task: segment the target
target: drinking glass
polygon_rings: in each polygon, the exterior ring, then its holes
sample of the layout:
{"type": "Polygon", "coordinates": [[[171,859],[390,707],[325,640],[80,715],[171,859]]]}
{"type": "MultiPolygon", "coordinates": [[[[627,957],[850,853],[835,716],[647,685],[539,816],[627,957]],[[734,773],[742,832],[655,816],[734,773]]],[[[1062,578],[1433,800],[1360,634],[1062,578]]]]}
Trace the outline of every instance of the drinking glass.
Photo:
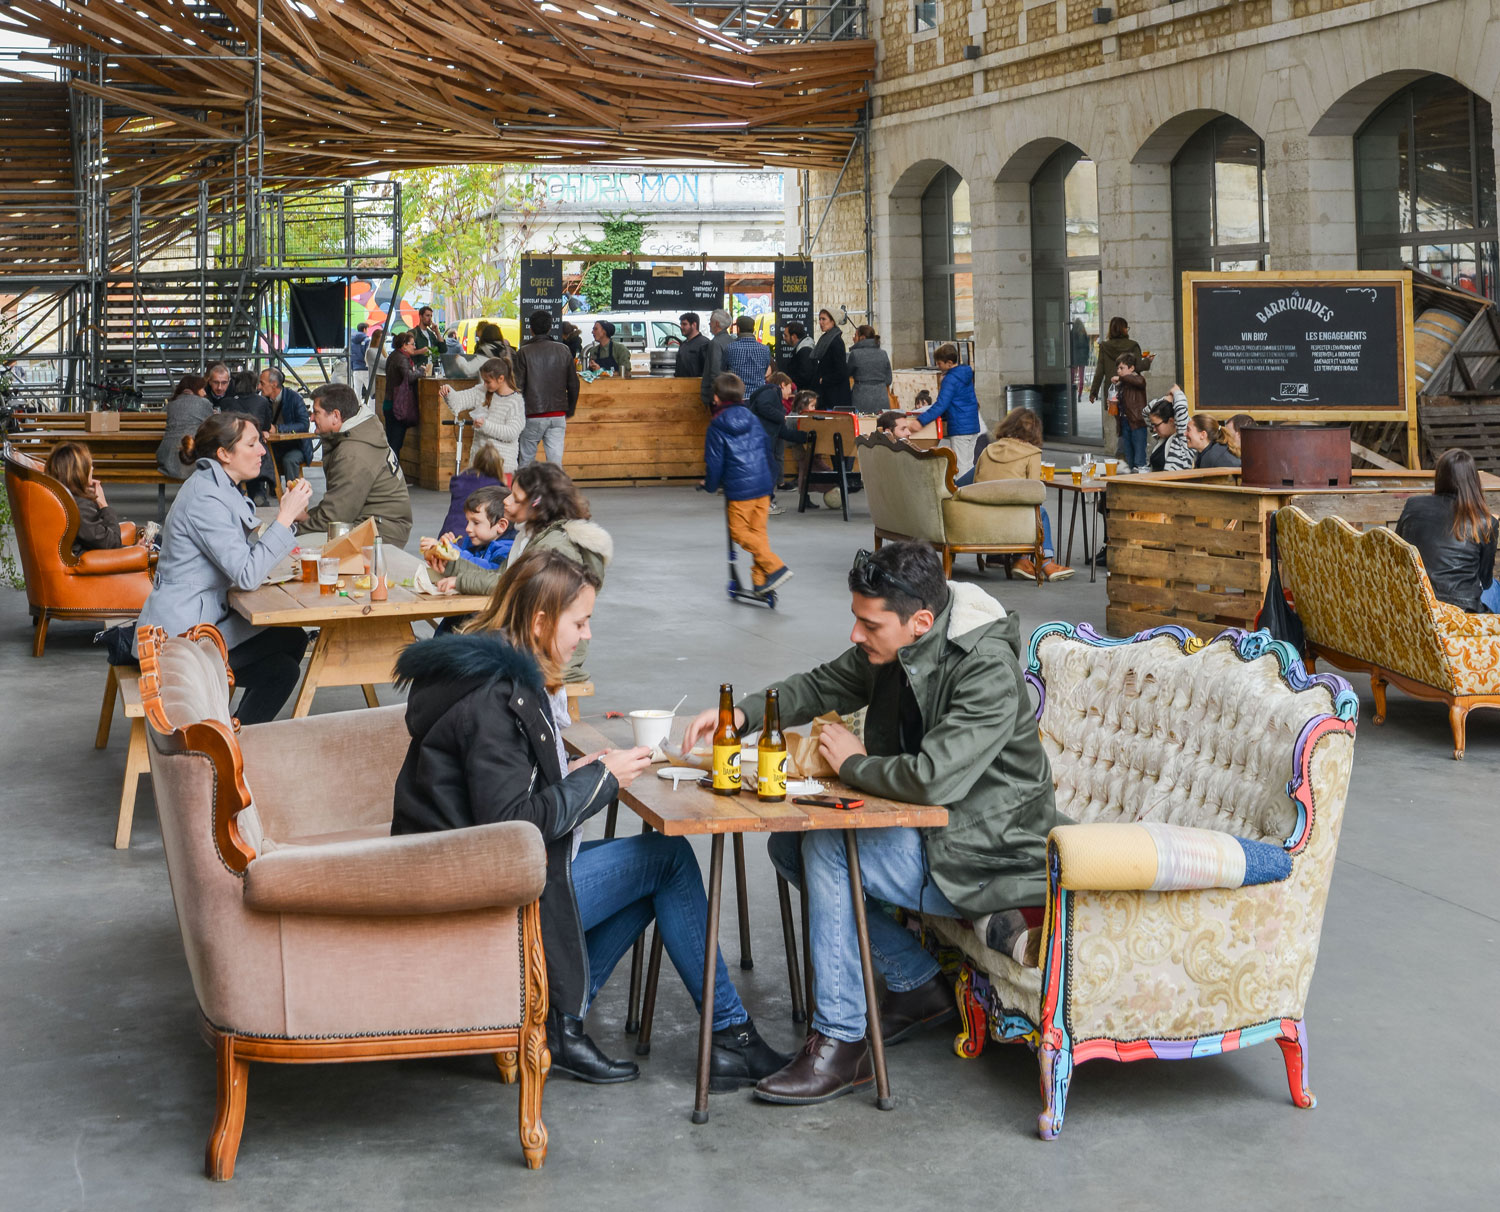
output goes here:
{"type": "Polygon", "coordinates": [[[317,570],[318,582],[321,596],[330,596],[335,593],[338,579],[340,561],[338,557],[320,557],[317,562],[317,570]]]}
{"type": "Polygon", "coordinates": [[[304,584],[315,584],[318,580],[318,563],[321,553],[321,548],[304,546],[301,550],[301,579],[304,584]]]}

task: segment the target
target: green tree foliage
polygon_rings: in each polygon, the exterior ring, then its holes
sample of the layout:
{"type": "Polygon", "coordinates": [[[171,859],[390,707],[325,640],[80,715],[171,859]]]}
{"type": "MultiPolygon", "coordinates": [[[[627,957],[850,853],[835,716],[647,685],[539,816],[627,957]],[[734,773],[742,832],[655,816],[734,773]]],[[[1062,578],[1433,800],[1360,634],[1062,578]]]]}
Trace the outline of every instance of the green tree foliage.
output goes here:
{"type": "MultiPolygon", "coordinates": [[[[605,218],[602,236],[596,240],[583,238],[574,242],[571,251],[581,255],[636,254],[640,253],[646,230],[645,223],[623,215],[616,215],[605,218]]],[[[598,262],[589,266],[582,276],[580,291],[588,300],[590,309],[594,311],[609,310],[611,297],[611,272],[617,268],[628,268],[629,262],[598,262]]]]}
{"type": "Polygon", "coordinates": [[[543,200],[543,190],[533,182],[530,166],[484,163],[471,163],[412,170],[397,175],[402,187],[403,249],[406,272],[457,307],[462,315],[514,314],[519,283],[518,258],[535,232],[543,200]]]}

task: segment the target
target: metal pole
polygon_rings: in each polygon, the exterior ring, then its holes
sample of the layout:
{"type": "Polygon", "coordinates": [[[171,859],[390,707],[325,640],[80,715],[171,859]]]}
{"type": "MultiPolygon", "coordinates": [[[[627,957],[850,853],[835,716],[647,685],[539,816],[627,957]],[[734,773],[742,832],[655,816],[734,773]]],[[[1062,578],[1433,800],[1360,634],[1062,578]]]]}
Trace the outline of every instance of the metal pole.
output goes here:
{"type": "Polygon", "coordinates": [[[863,146],[863,175],[866,287],[866,308],[865,323],[875,324],[874,309],[873,221],[872,216],[871,160],[869,141],[870,123],[867,104],[861,131],[861,139],[863,146]]]}

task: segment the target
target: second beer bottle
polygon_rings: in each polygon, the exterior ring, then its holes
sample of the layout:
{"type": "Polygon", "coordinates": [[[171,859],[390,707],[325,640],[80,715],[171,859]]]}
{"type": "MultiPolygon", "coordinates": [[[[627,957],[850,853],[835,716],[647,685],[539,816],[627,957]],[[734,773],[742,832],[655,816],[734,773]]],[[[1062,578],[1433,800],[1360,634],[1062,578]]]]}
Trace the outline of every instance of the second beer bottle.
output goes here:
{"type": "Polygon", "coordinates": [[[717,723],[712,742],[712,791],[720,795],[738,795],[741,789],[741,751],[740,738],[735,722],[732,684],[721,684],[717,723]]]}
{"type": "Polygon", "coordinates": [[[787,745],[780,724],[778,691],[773,688],[766,691],[763,724],[758,750],[757,777],[757,799],[766,802],[781,802],[787,798],[787,745]]]}

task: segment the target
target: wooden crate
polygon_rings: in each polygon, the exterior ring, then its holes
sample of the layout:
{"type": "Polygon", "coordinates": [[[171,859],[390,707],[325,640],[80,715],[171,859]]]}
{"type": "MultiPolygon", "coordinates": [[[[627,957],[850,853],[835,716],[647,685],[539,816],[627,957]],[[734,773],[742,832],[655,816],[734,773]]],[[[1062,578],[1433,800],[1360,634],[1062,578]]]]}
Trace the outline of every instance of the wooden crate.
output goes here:
{"type": "MultiPolygon", "coordinates": [[[[1106,494],[1109,569],[1106,626],[1111,635],[1124,636],[1161,625],[1178,624],[1207,639],[1226,627],[1250,628],[1261,607],[1270,570],[1266,541],[1268,517],[1286,504],[1295,504],[1316,517],[1337,513],[1361,528],[1393,524],[1408,497],[1431,492],[1433,472],[1356,472],[1349,489],[1277,490],[1242,487],[1238,470],[1208,470],[1109,479],[1106,494]]],[[[1484,474],[1485,492],[1500,492],[1500,479],[1484,474]]]]}
{"type": "Polygon", "coordinates": [[[1482,471],[1500,472],[1500,394],[1459,399],[1448,396],[1419,398],[1418,419],[1424,462],[1435,463],[1436,458],[1449,448],[1457,447],[1468,450],[1482,471]]]}

